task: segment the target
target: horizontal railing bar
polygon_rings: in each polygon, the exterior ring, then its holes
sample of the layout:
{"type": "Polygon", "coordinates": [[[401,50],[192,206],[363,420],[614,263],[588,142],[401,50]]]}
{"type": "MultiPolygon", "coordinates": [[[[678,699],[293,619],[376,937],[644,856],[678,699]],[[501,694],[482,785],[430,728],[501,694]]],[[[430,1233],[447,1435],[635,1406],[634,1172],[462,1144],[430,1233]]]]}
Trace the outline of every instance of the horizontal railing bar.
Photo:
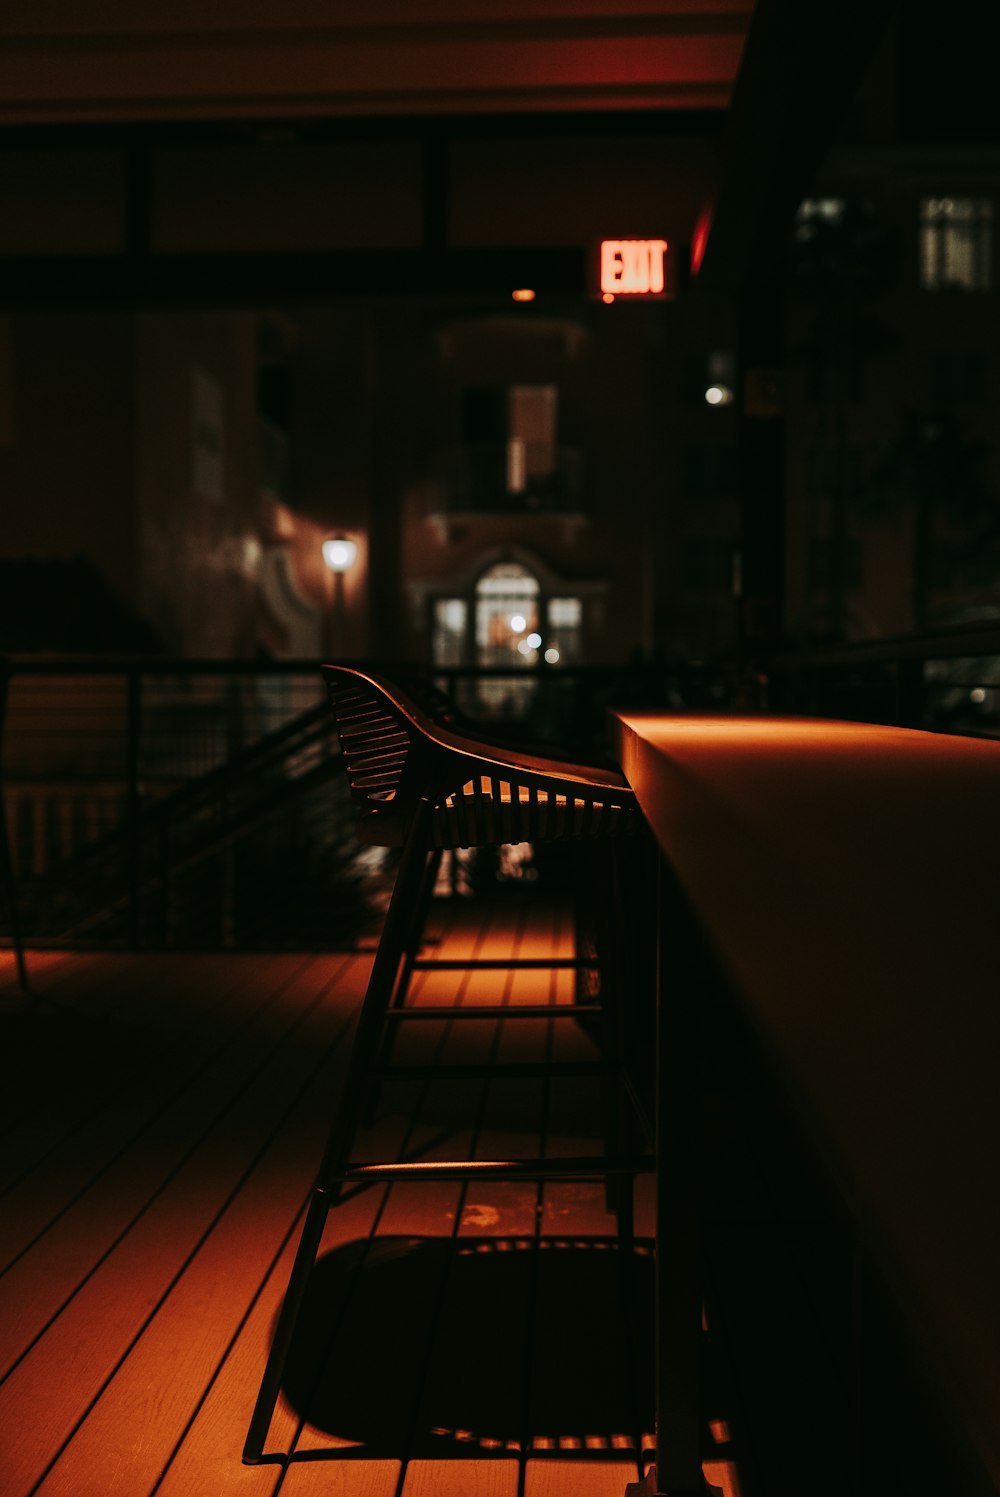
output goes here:
{"type": "Polygon", "coordinates": [[[650,1155],[633,1156],[578,1156],[507,1160],[421,1161],[386,1163],[359,1163],[348,1166],[334,1178],[346,1182],[377,1181],[412,1178],[443,1180],[470,1178],[511,1179],[522,1178],[551,1179],[602,1179],[610,1175],[632,1175],[655,1172],[655,1157],[650,1155]]]}
{"type": "Polygon", "coordinates": [[[441,970],[446,971],[469,970],[571,970],[595,968],[600,964],[594,959],[556,958],[473,958],[466,959],[454,958],[419,958],[413,964],[414,970],[441,970]]]}
{"type": "Polygon", "coordinates": [[[989,655],[1000,655],[1000,626],[995,620],[960,625],[923,635],[904,635],[857,641],[829,648],[778,656],[773,663],[773,668],[782,671],[840,665],[852,665],[866,663],[889,663],[899,660],[921,660],[928,661],[989,655]]]}
{"type": "Polygon", "coordinates": [[[43,657],[14,653],[0,656],[0,668],[15,674],[46,676],[119,676],[137,673],[150,676],[195,676],[216,675],[257,677],[297,675],[318,678],[321,662],[382,674],[402,673],[433,679],[465,680],[488,679],[528,679],[540,677],[555,680],[620,676],[620,667],[538,664],[501,666],[431,666],[421,663],[356,658],[325,661],[325,657],[286,659],[195,658],[142,655],[43,657]]]}
{"type": "Polygon", "coordinates": [[[480,1005],[460,1007],[449,1007],[442,1005],[432,1005],[416,1008],[397,1008],[389,1010],[384,1017],[394,1021],[425,1020],[449,1021],[453,1020],[560,1019],[601,1016],[604,1012],[600,1005],[567,1003],[535,1005],[480,1005]]]}

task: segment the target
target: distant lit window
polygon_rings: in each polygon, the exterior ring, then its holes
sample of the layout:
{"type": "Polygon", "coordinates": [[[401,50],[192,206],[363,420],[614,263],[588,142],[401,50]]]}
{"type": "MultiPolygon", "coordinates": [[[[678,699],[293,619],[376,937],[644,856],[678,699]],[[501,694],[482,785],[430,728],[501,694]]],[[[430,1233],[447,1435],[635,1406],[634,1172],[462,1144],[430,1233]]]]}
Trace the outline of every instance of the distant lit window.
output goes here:
{"type": "Polygon", "coordinates": [[[821,198],[806,198],[801,202],[796,215],[795,236],[799,242],[809,242],[822,227],[839,225],[845,209],[844,199],[833,197],[821,198]]]}
{"type": "Polygon", "coordinates": [[[557,453],[556,438],[558,403],[558,390],[556,386],[528,386],[518,385],[508,389],[508,428],[506,462],[506,480],[508,494],[526,494],[537,487],[535,480],[545,481],[554,471],[557,453]]]}
{"type": "Polygon", "coordinates": [[[974,291],[989,291],[992,280],[992,245],[993,205],[991,199],[984,197],[927,197],[920,201],[920,275],[922,287],[929,290],[956,288],[974,291]]]}
{"type": "Polygon", "coordinates": [[[582,651],[583,603],[579,597],[553,597],[548,600],[546,615],[548,627],[544,657],[547,663],[565,666],[576,663],[580,660],[582,651]]]}
{"type": "Polygon", "coordinates": [[[476,655],[478,665],[490,667],[513,665],[518,668],[530,663],[525,652],[519,648],[526,636],[536,629],[539,617],[539,583],[529,570],[517,563],[499,563],[489,568],[480,576],[476,588],[476,655]]]}
{"type": "Polygon", "coordinates": [[[433,608],[433,656],[435,665],[449,667],[462,665],[465,660],[465,649],[468,611],[465,599],[460,597],[435,598],[433,608]]]}
{"type": "Polygon", "coordinates": [[[578,663],[582,655],[583,603],[579,596],[547,597],[537,576],[519,562],[495,563],[480,573],[472,593],[466,596],[440,596],[432,600],[432,656],[436,666],[447,668],[473,665],[491,672],[469,683],[457,683],[458,706],[474,714],[517,715],[527,709],[537,692],[537,682],[527,668],[545,665],[563,668],[578,663]]]}

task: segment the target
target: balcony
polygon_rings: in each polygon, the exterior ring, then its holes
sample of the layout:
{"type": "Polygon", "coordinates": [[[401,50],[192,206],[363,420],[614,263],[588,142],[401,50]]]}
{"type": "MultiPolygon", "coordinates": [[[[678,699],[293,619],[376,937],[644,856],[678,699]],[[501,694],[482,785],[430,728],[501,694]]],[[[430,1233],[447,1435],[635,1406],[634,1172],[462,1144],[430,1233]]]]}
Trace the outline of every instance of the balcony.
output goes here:
{"type": "Polygon", "coordinates": [[[432,512],[435,518],[453,519],[469,515],[537,515],[579,518],[584,513],[582,452],[577,448],[512,439],[505,443],[465,445],[446,450],[439,463],[437,491],[432,512]]]}

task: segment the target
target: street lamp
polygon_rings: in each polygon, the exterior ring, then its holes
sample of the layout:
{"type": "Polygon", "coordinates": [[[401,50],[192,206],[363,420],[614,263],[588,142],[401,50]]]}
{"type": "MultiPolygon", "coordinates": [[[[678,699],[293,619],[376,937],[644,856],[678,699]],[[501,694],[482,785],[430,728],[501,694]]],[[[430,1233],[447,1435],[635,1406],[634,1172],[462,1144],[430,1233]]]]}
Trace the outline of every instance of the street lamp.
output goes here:
{"type": "Polygon", "coordinates": [[[358,552],[358,545],[356,541],[344,535],[339,535],[325,539],[322,545],[322,554],[325,565],[336,575],[341,575],[348,571],[355,562],[358,552]]]}
{"type": "Polygon", "coordinates": [[[328,622],[325,652],[332,659],[335,646],[342,645],[344,629],[344,574],[355,564],[359,548],[356,540],[344,535],[335,535],[324,540],[321,548],[323,561],[333,577],[333,594],[332,607],[328,622]]]}

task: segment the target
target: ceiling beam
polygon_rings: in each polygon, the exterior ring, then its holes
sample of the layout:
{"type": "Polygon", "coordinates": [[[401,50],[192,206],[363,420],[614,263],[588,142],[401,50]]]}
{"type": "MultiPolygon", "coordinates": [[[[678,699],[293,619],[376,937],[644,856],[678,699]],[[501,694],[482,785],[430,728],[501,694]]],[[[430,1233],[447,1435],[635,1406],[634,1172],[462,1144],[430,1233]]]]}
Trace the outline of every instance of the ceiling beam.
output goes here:
{"type": "Polygon", "coordinates": [[[77,0],[10,0],[0,17],[0,121],[31,122],[328,116],[450,115],[531,110],[725,107],[736,75],[752,0],[533,0],[441,0],[437,4],[373,3],[360,7],[346,0],[287,0],[282,6],[189,3],[158,8],[108,0],[97,17],[77,0]]]}
{"type": "Polygon", "coordinates": [[[586,290],[585,250],[576,246],[561,248],[448,249],[186,254],[152,254],[0,258],[0,311],[44,310],[151,309],[322,304],[357,298],[434,295],[505,296],[517,287],[530,286],[539,294],[582,296],[586,290]]]}

